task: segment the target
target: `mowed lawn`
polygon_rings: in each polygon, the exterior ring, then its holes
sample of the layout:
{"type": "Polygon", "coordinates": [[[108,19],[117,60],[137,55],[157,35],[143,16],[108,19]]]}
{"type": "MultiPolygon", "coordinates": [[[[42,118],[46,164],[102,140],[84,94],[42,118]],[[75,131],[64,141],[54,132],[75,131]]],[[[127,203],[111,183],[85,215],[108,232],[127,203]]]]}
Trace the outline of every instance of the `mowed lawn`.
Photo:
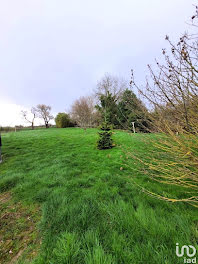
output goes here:
{"type": "Polygon", "coordinates": [[[198,233],[198,210],[190,205],[169,203],[152,198],[148,196],[138,188],[134,181],[143,186],[159,193],[176,192],[172,187],[163,186],[158,183],[153,183],[140,165],[127,155],[123,149],[129,148],[132,153],[139,153],[144,159],[151,153],[152,145],[149,140],[154,135],[137,134],[129,136],[126,132],[118,131],[113,135],[116,145],[112,150],[98,150],[96,146],[97,134],[97,129],[89,129],[85,130],[77,128],[59,129],[51,129],[30,131],[2,134],[4,163],[0,165],[0,182],[1,200],[0,263],[21,263],[54,264],[65,263],[78,264],[131,264],[135,263],[170,264],[183,263],[183,259],[176,256],[175,251],[175,246],[177,242],[181,245],[197,245],[198,233]]]}

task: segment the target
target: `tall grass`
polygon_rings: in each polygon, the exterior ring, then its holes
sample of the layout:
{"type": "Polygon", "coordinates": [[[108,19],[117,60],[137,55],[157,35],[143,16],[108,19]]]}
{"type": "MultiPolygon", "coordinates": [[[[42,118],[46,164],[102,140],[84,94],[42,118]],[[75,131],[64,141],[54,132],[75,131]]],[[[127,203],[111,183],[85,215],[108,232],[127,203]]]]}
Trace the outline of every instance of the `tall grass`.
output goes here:
{"type": "MultiPolygon", "coordinates": [[[[142,167],[126,157],[119,145],[123,145],[139,153],[144,157],[148,156],[149,151],[153,149],[152,145],[145,146],[143,138],[156,137],[152,135],[134,134],[132,140],[126,132],[116,131],[113,137],[117,145],[114,149],[101,151],[97,149],[96,143],[97,139],[97,129],[86,129],[71,128],[67,129],[54,129],[22,132],[3,135],[3,154],[4,162],[0,167],[0,185],[1,191],[11,191],[16,201],[20,201],[27,205],[36,204],[40,205],[42,212],[42,219],[38,226],[42,241],[39,253],[33,263],[38,264],[65,263],[78,264],[107,264],[164,263],[169,264],[182,262],[175,254],[175,243],[197,245],[197,226],[198,222],[197,211],[193,207],[183,204],[176,205],[159,201],[150,197],[139,191],[130,179],[131,175],[139,184],[145,187],[168,193],[174,191],[158,183],[149,181],[142,167]],[[133,167],[133,176],[130,168],[125,165],[126,161],[133,167]]],[[[26,263],[23,257],[20,263],[26,263]]]]}

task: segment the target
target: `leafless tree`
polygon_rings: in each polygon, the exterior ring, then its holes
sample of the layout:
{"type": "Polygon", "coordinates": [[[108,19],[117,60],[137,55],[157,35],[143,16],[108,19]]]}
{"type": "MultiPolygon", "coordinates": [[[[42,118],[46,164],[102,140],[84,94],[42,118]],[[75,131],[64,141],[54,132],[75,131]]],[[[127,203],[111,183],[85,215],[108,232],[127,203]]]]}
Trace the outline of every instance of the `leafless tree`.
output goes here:
{"type": "Polygon", "coordinates": [[[34,110],[38,117],[43,119],[45,124],[46,128],[49,128],[49,121],[53,119],[54,118],[51,114],[50,112],[51,110],[51,106],[48,106],[44,104],[38,104],[34,109],[34,110]]]}
{"type": "Polygon", "coordinates": [[[22,110],[21,113],[23,117],[27,122],[31,124],[32,130],[34,129],[34,122],[36,117],[36,113],[35,108],[32,107],[30,112],[32,113],[28,113],[28,111],[22,110]]]}
{"type": "Polygon", "coordinates": [[[96,125],[97,121],[98,114],[95,108],[95,104],[93,98],[94,97],[88,96],[86,97],[81,97],[73,103],[71,111],[71,118],[80,126],[85,128],[88,127],[92,127],[96,125]]]}
{"type": "MultiPolygon", "coordinates": [[[[149,174],[152,179],[159,182],[177,186],[181,188],[183,196],[172,198],[157,194],[148,190],[145,190],[148,194],[164,200],[175,202],[186,202],[198,207],[198,198],[197,194],[198,186],[198,99],[198,34],[184,34],[175,45],[166,35],[166,39],[169,44],[170,50],[163,49],[164,60],[161,64],[157,59],[155,68],[148,65],[151,78],[144,89],[139,88],[134,79],[133,70],[131,84],[135,86],[152,107],[151,116],[155,125],[157,130],[163,133],[161,137],[158,141],[152,142],[156,148],[150,156],[150,162],[147,161],[145,165],[149,170],[149,174]],[[160,149],[161,157],[158,154],[160,149]]],[[[192,17],[193,21],[193,25],[197,28],[196,22],[198,8],[196,8],[196,15],[192,17]]]]}
{"type": "Polygon", "coordinates": [[[123,91],[127,89],[127,84],[125,80],[109,74],[107,74],[98,82],[97,87],[95,93],[96,93],[96,97],[99,98],[103,95],[108,96],[106,95],[110,94],[114,97],[115,97],[116,102],[120,97],[122,95],[123,91]]]}
{"type": "Polygon", "coordinates": [[[192,115],[192,109],[194,113],[198,96],[198,41],[190,41],[190,36],[186,34],[181,37],[179,42],[175,46],[170,40],[168,36],[166,38],[171,48],[171,53],[163,49],[164,63],[159,63],[156,59],[156,66],[157,70],[155,70],[149,64],[148,66],[153,83],[147,82],[146,89],[139,89],[134,81],[133,72],[132,75],[132,82],[140,92],[148,101],[153,107],[155,113],[157,113],[160,118],[158,125],[164,121],[164,125],[169,121],[171,124],[172,130],[178,130],[179,128],[189,132],[198,132],[198,125],[196,125],[197,119],[193,113],[192,115]]]}

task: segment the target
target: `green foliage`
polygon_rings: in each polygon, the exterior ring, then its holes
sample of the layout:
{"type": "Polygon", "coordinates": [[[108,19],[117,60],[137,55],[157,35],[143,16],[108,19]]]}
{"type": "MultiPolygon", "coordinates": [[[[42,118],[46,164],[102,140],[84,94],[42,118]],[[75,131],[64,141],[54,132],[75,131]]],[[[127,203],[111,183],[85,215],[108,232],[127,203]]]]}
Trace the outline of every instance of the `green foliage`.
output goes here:
{"type": "Polygon", "coordinates": [[[123,93],[118,104],[118,113],[117,118],[119,121],[120,126],[125,129],[131,129],[132,131],[132,122],[135,122],[135,125],[136,131],[143,132],[147,132],[149,131],[150,123],[151,122],[148,116],[148,112],[146,108],[143,104],[131,90],[127,89],[123,92],[123,93]]]}
{"type": "Polygon", "coordinates": [[[70,118],[68,114],[64,113],[58,113],[55,119],[57,129],[58,128],[60,128],[73,127],[74,125],[70,118]]]}
{"type": "Polygon", "coordinates": [[[143,104],[131,90],[126,89],[118,99],[109,92],[105,95],[100,95],[100,105],[96,106],[102,115],[103,122],[107,122],[117,128],[132,130],[132,122],[135,122],[136,131],[143,132],[148,132],[149,130],[151,121],[148,116],[148,112],[146,108],[143,104]]]}
{"type": "Polygon", "coordinates": [[[97,108],[100,112],[102,116],[103,122],[106,122],[115,126],[115,128],[118,124],[117,115],[117,108],[116,97],[114,96],[109,92],[107,92],[107,95],[101,95],[100,98],[100,106],[97,106],[97,108]]]}
{"type": "Polygon", "coordinates": [[[101,128],[100,126],[101,132],[99,132],[99,139],[97,143],[98,149],[102,150],[103,149],[110,149],[114,146],[112,136],[111,126],[109,125],[106,122],[102,123],[101,128]]]}

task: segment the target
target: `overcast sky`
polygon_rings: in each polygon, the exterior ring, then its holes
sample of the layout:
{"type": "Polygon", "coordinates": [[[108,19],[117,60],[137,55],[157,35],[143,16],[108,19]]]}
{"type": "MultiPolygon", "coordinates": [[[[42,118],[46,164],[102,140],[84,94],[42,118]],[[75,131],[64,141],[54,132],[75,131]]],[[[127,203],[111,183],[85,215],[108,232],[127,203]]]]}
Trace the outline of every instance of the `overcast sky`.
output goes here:
{"type": "Polygon", "coordinates": [[[149,63],[153,64],[154,59],[161,57],[161,49],[166,46],[165,35],[168,34],[174,41],[185,31],[190,28],[187,24],[194,13],[193,5],[198,2],[193,0],[91,0],[0,0],[0,125],[17,125],[22,123],[19,113],[22,108],[28,109],[32,106],[42,103],[51,105],[54,113],[61,111],[68,110],[74,100],[83,95],[87,95],[95,88],[97,81],[101,79],[105,73],[109,73],[130,79],[130,68],[134,69],[137,81],[143,84],[147,71],[145,66],[149,63]]]}

